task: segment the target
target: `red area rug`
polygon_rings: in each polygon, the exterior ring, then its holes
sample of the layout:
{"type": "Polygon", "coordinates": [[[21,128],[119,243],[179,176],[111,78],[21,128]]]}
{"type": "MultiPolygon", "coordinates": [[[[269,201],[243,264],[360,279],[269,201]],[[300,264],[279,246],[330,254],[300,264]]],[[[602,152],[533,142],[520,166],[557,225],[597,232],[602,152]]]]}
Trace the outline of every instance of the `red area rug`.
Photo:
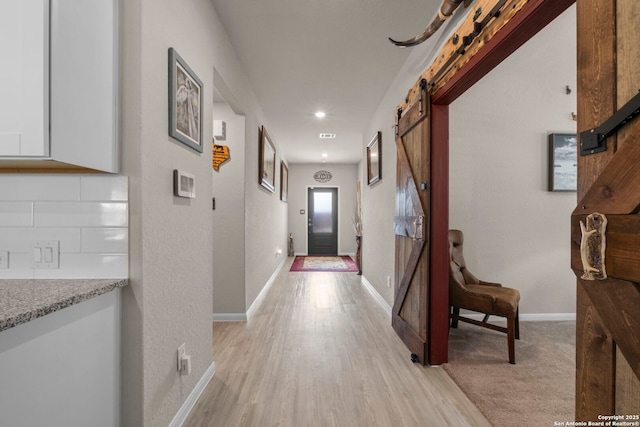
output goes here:
{"type": "Polygon", "coordinates": [[[295,272],[357,272],[358,269],[354,261],[348,256],[296,256],[292,265],[290,271],[295,272]]]}

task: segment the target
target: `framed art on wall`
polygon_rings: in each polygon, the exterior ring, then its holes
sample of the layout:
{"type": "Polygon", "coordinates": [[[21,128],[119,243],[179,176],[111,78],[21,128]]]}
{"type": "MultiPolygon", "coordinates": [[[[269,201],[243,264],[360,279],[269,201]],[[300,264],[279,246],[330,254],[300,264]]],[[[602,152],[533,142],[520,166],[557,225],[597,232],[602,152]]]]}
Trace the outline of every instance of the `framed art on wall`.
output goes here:
{"type": "Polygon", "coordinates": [[[379,130],[376,135],[370,142],[367,146],[367,175],[368,185],[371,185],[377,182],[381,179],[381,133],[379,130]]]}
{"type": "Polygon", "coordinates": [[[553,133],[548,136],[549,150],[549,166],[548,191],[577,191],[577,139],[576,134],[567,134],[553,133]]]}
{"type": "Polygon", "coordinates": [[[288,202],[288,168],[284,161],[281,161],[280,170],[281,179],[280,184],[280,200],[284,202],[288,202]]]}
{"type": "Polygon", "coordinates": [[[202,117],[203,95],[203,83],[175,50],[170,47],[169,52],[169,135],[196,151],[202,153],[203,149],[202,139],[203,135],[202,117]]]}
{"type": "Polygon", "coordinates": [[[276,152],[275,147],[264,126],[263,125],[260,131],[259,144],[259,184],[273,193],[275,190],[275,168],[276,152]]]}

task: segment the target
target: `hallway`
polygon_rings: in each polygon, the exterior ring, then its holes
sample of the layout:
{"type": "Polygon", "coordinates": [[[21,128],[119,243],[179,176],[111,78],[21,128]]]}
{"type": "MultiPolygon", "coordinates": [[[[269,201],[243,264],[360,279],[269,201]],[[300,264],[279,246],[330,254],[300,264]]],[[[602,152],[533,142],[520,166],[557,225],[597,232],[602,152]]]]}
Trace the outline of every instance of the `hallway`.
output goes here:
{"type": "Polygon", "coordinates": [[[411,363],[408,350],[392,330],[389,317],[360,282],[361,277],[353,273],[289,273],[292,258],[288,259],[253,316],[245,323],[215,323],[213,329],[214,357],[216,373],[184,425],[188,427],[281,426],[307,427],[348,426],[491,426],[483,416],[458,388],[441,367],[425,367],[411,363]]]}

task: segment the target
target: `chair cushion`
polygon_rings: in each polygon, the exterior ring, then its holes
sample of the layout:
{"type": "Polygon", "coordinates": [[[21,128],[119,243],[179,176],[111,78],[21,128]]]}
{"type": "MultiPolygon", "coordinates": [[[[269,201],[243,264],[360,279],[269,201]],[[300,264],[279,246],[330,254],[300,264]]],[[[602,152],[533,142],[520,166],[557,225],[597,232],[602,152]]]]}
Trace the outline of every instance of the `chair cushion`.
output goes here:
{"type": "Polygon", "coordinates": [[[463,308],[508,317],[514,317],[517,311],[520,298],[520,294],[518,290],[512,288],[477,285],[470,284],[465,286],[467,291],[463,295],[457,294],[454,298],[453,305],[463,308]]]}

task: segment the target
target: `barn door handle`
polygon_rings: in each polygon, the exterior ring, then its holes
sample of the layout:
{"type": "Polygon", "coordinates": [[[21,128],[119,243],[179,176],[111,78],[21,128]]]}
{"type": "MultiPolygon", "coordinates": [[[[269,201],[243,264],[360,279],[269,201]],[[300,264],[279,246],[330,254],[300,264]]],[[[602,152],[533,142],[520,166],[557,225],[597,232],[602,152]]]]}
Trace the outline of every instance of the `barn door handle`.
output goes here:
{"type": "Polygon", "coordinates": [[[423,227],[424,215],[419,215],[413,222],[414,227],[412,240],[414,241],[419,240],[423,240],[424,236],[424,229],[423,227]],[[418,236],[418,227],[420,227],[420,236],[418,236]]]}
{"type": "Polygon", "coordinates": [[[582,236],[580,246],[580,253],[583,266],[583,275],[580,277],[585,280],[605,280],[607,276],[605,263],[606,241],[606,229],[608,221],[605,215],[598,213],[593,213],[588,215],[585,222],[580,221],[580,225],[582,236]]]}

